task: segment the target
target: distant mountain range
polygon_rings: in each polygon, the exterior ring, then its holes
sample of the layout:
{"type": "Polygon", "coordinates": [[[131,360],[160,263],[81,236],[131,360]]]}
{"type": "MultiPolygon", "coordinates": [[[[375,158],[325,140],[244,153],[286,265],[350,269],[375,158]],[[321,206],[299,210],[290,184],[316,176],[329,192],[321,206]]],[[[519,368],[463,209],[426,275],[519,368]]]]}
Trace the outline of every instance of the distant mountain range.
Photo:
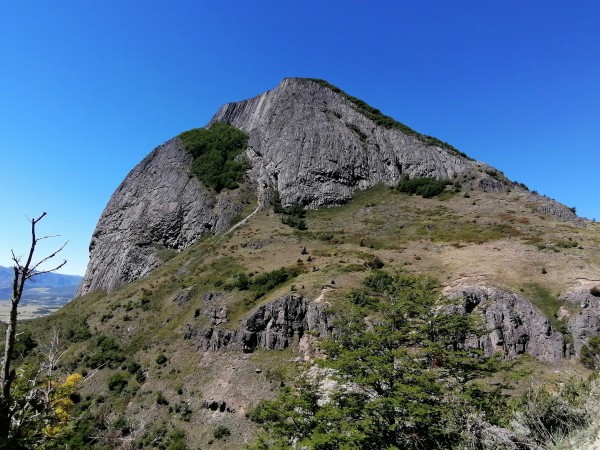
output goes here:
{"type": "MultiPolygon", "coordinates": [[[[45,273],[37,276],[26,284],[23,299],[24,304],[31,302],[39,303],[40,302],[55,305],[59,304],[61,305],[72,299],[83,277],[76,275],[67,275],[55,273],[45,273]]],[[[0,300],[9,300],[12,296],[12,286],[14,274],[12,267],[6,267],[0,266],[0,300]]]]}

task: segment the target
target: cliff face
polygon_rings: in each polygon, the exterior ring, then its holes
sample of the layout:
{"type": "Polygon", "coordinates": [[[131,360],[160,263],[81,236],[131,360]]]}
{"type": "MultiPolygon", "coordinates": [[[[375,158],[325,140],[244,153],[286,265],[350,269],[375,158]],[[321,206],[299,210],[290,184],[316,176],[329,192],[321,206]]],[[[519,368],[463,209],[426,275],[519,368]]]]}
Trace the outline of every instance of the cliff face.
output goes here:
{"type": "MultiPolygon", "coordinates": [[[[248,100],[224,105],[210,122],[227,122],[247,132],[250,140],[245,155],[250,164],[244,188],[216,195],[200,183],[190,172],[192,157],[183,148],[179,139],[175,138],[151,152],[126,178],[114,193],[99,220],[90,245],[90,260],[84,279],[78,292],[79,296],[95,290],[112,290],[125,283],[140,278],[161,263],[161,249],[176,250],[185,249],[205,233],[216,233],[224,230],[243,207],[241,199],[250,189],[261,205],[266,205],[273,192],[277,191],[284,205],[299,204],[308,207],[338,205],[348,201],[355,190],[368,188],[378,183],[394,184],[403,176],[426,176],[459,180],[463,186],[493,191],[514,185],[487,165],[470,160],[439,142],[400,127],[378,124],[379,112],[372,109],[365,111],[365,105],[327,84],[312,80],[291,78],[283,80],[275,89],[248,100]]],[[[566,207],[550,202],[561,214],[575,216],[566,207]]]]}
{"type": "Polygon", "coordinates": [[[207,232],[215,233],[223,230],[234,215],[238,214],[241,208],[237,193],[223,193],[217,196],[204,187],[190,172],[192,156],[182,148],[179,138],[175,138],[157,148],[132,170],[113,194],[101,216],[92,237],[90,245],[90,259],[85,276],[78,291],[77,297],[96,290],[110,291],[123,284],[137,279],[143,276],[161,263],[160,251],[165,249],[176,250],[185,249],[207,232]]]}
{"type": "Polygon", "coordinates": [[[276,188],[284,204],[302,204],[310,207],[341,204],[349,200],[356,189],[365,189],[378,183],[393,184],[403,176],[427,176],[452,179],[461,175],[473,175],[473,184],[491,190],[500,189],[505,183],[484,174],[487,166],[472,161],[447,148],[427,144],[416,135],[406,134],[398,129],[379,126],[344,95],[311,79],[284,79],[275,89],[249,100],[224,105],[210,122],[227,122],[247,132],[250,136],[248,154],[261,185],[276,188]]]}

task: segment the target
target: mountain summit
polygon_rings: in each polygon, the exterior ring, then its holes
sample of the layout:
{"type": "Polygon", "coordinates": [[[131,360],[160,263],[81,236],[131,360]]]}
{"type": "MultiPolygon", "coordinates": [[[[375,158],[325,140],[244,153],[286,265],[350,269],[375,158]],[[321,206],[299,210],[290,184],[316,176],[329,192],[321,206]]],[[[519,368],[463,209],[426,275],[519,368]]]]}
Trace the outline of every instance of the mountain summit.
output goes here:
{"type": "MultiPolygon", "coordinates": [[[[219,160],[213,151],[192,146],[202,132],[194,130],[181,134],[155,149],[131,171],[112,196],[100,218],[91,240],[89,265],[78,292],[79,296],[97,290],[111,290],[143,276],[163,262],[172,252],[185,249],[208,233],[220,233],[254,207],[260,209],[277,198],[285,206],[297,205],[308,209],[345,204],[355,192],[381,183],[391,186],[406,178],[428,177],[453,181],[469,188],[488,192],[506,189],[524,189],[487,164],[475,161],[445,142],[419,133],[383,114],[378,110],[322,80],[301,78],[286,78],[276,88],[251,99],[223,105],[204,130],[208,130],[220,123],[229,124],[246,134],[243,151],[229,160],[219,160]],[[244,175],[238,180],[210,182],[215,172],[244,175]]],[[[567,207],[530,193],[532,203],[537,204],[540,212],[571,220],[577,217],[567,207]]]]}

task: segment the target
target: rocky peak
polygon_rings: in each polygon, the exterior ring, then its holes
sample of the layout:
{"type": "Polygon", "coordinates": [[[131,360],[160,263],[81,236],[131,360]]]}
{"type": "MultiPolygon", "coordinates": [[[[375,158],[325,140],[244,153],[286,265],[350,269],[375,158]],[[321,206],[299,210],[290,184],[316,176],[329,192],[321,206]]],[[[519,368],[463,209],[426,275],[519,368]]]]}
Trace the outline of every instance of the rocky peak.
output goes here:
{"type": "Polygon", "coordinates": [[[447,144],[430,137],[421,135],[323,81],[298,78],[286,78],[274,89],[251,99],[224,105],[210,122],[227,122],[247,132],[250,136],[248,153],[260,184],[277,190],[284,204],[300,204],[310,207],[341,204],[349,200],[356,189],[364,189],[379,183],[394,184],[403,176],[415,177],[424,176],[449,179],[468,174],[473,175],[473,184],[488,190],[497,190],[507,185],[504,181],[493,178],[485,173],[488,166],[472,161],[447,144]]]}
{"type": "MultiPolygon", "coordinates": [[[[239,189],[216,193],[202,184],[191,172],[193,158],[183,147],[182,141],[177,137],[158,147],[133,169],[113,194],[99,220],[90,244],[90,261],[78,295],[97,290],[112,290],[125,283],[140,278],[160,264],[166,252],[184,250],[206,233],[217,233],[226,229],[230,222],[243,208],[242,198],[250,196],[258,199],[259,206],[268,204],[269,197],[277,190],[283,205],[299,204],[308,208],[339,205],[350,200],[355,190],[368,188],[379,183],[393,185],[402,177],[430,177],[461,180],[464,186],[490,191],[516,186],[487,165],[473,161],[449,145],[431,137],[422,135],[384,115],[377,110],[321,80],[294,78],[286,78],[274,89],[251,99],[224,105],[208,124],[225,121],[250,135],[245,155],[249,163],[246,180],[239,189]]],[[[544,204],[546,208],[568,215],[567,209],[544,204]]]]}

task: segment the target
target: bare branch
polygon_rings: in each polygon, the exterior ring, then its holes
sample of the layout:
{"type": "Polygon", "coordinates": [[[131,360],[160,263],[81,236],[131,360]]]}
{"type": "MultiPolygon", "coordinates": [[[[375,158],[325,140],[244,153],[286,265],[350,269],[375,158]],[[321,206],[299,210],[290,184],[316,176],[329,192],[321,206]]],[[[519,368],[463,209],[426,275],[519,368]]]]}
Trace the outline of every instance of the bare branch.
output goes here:
{"type": "Polygon", "coordinates": [[[46,239],[59,237],[62,235],[48,235],[46,236],[41,237],[37,238],[36,237],[37,241],[40,241],[46,239]]]}
{"type": "MultiPolygon", "coordinates": [[[[42,273],[43,272],[38,272],[34,273],[37,267],[38,267],[42,264],[50,259],[54,258],[56,255],[64,249],[68,242],[67,240],[62,246],[51,254],[42,259],[33,266],[30,270],[31,274],[31,275],[27,277],[30,278],[38,273],[42,273]]],[[[66,259],[59,267],[44,272],[51,272],[57,270],[61,267],[66,263],[66,259]]]]}

